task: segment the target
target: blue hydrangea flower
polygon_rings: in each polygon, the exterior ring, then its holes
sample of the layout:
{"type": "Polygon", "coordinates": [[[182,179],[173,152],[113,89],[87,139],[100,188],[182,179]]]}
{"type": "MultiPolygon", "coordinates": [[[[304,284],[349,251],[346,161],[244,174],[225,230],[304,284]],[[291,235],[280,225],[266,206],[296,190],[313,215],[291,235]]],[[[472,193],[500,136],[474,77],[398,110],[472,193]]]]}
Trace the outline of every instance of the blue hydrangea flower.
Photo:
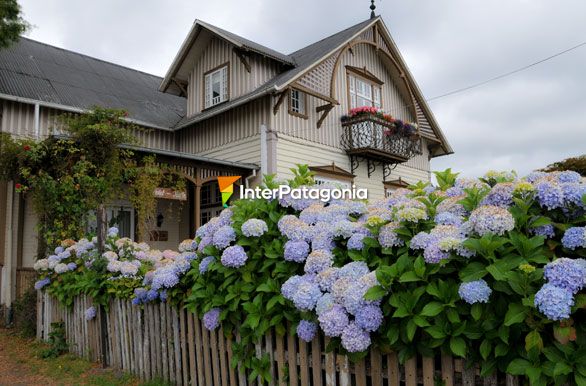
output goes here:
{"type": "Polygon", "coordinates": [[[445,193],[447,197],[457,197],[461,196],[465,194],[464,190],[460,187],[450,187],[452,188],[448,188],[445,193]]]}
{"type": "Polygon", "coordinates": [[[570,318],[571,308],[574,304],[574,300],[571,292],[564,288],[557,287],[551,283],[547,283],[536,293],[534,303],[538,310],[546,316],[549,320],[556,321],[567,319],[570,318]]]}
{"type": "Polygon", "coordinates": [[[325,269],[320,272],[316,275],[316,281],[320,287],[321,290],[326,292],[330,291],[332,287],[336,280],[338,280],[339,276],[340,269],[336,267],[331,267],[326,269],[325,269]]]}
{"type": "Polygon", "coordinates": [[[302,221],[294,215],[284,215],[278,222],[278,228],[282,234],[290,240],[309,240],[311,233],[310,227],[306,223],[302,221]]]}
{"type": "Polygon", "coordinates": [[[39,290],[50,284],[51,281],[50,278],[45,278],[40,280],[39,280],[36,282],[34,286],[35,290],[39,290]]]}
{"type": "Polygon", "coordinates": [[[330,310],[334,307],[335,303],[333,297],[330,293],[324,293],[318,300],[316,304],[315,310],[318,317],[324,313],[330,310]]]}
{"type": "Polygon", "coordinates": [[[547,175],[547,173],[539,171],[534,171],[525,177],[525,181],[526,180],[531,183],[534,183],[541,179],[545,176],[547,175]]]}
{"type": "Polygon", "coordinates": [[[470,304],[480,303],[487,303],[492,292],[486,281],[481,279],[479,280],[463,283],[461,283],[458,292],[460,297],[466,302],[470,304]]]}
{"type": "Polygon", "coordinates": [[[236,246],[231,246],[225,249],[222,254],[221,258],[221,262],[223,266],[234,268],[238,268],[244,265],[247,261],[248,257],[243,247],[239,245],[234,245],[236,246]]]}
{"type": "Polygon", "coordinates": [[[311,342],[315,336],[317,332],[317,325],[314,323],[310,321],[305,320],[301,320],[297,327],[297,334],[299,338],[306,342],[311,342]]]}
{"type": "Polygon", "coordinates": [[[410,243],[410,249],[415,249],[413,250],[421,249],[425,249],[429,244],[431,240],[430,239],[430,234],[426,232],[422,231],[421,231],[411,238],[410,243]]]}
{"type": "Polygon", "coordinates": [[[505,183],[499,183],[495,185],[482,201],[480,205],[490,205],[502,207],[510,207],[513,203],[513,197],[514,185],[509,182],[505,183]]]}
{"type": "Polygon", "coordinates": [[[364,296],[371,286],[360,280],[349,278],[351,283],[346,289],[343,293],[343,305],[348,312],[353,315],[362,307],[369,304],[375,304],[378,302],[369,301],[365,300],[364,296]]]}
{"type": "Polygon", "coordinates": [[[560,184],[561,190],[562,188],[564,202],[567,206],[571,205],[582,206],[582,197],[586,192],[586,186],[578,183],[564,183],[560,184]]]}
{"type": "Polygon", "coordinates": [[[154,274],[152,281],[151,286],[154,290],[158,290],[162,288],[171,288],[178,284],[179,280],[177,274],[172,266],[166,266],[157,269],[154,274]]]}
{"type": "Polygon", "coordinates": [[[378,239],[379,242],[382,247],[389,248],[396,246],[400,246],[403,245],[403,240],[399,239],[398,234],[394,232],[399,226],[399,224],[392,222],[387,224],[380,228],[378,239]]]}
{"type": "Polygon", "coordinates": [[[342,267],[339,271],[338,277],[349,277],[356,280],[365,275],[369,273],[370,271],[366,262],[362,261],[356,261],[348,263],[342,267]]]}
{"type": "Polygon", "coordinates": [[[163,290],[159,292],[159,297],[160,301],[164,303],[165,302],[167,301],[167,291],[165,290],[163,290]]]}
{"type": "Polygon", "coordinates": [[[116,237],[119,233],[119,231],[117,227],[110,227],[108,230],[108,237],[116,237]]]}
{"type": "Polygon", "coordinates": [[[544,269],[544,276],[547,281],[557,287],[564,288],[575,294],[583,288],[586,283],[586,271],[580,263],[576,260],[563,257],[557,259],[552,262],[547,264],[544,269]]]}
{"type": "Polygon", "coordinates": [[[231,242],[236,241],[236,234],[233,228],[229,224],[221,227],[214,233],[213,238],[213,245],[219,249],[223,249],[229,246],[231,242]]]}
{"type": "Polygon", "coordinates": [[[537,198],[540,205],[550,210],[562,207],[564,203],[564,197],[563,192],[559,185],[549,181],[544,181],[537,184],[537,198]]]}
{"type": "Polygon", "coordinates": [[[304,270],[307,273],[318,273],[332,266],[333,264],[333,255],[329,251],[323,250],[313,250],[308,256],[305,263],[304,270]]]}
{"type": "Polygon", "coordinates": [[[437,224],[442,225],[453,225],[458,226],[462,224],[462,218],[459,216],[457,216],[452,213],[448,212],[439,212],[441,213],[437,213],[434,219],[437,224]]]}
{"type": "Polygon", "coordinates": [[[569,171],[562,171],[557,174],[557,178],[559,182],[564,183],[576,183],[581,181],[581,176],[578,172],[567,170],[569,171]]]}
{"type": "Polygon", "coordinates": [[[577,248],[586,248],[586,227],[571,227],[565,231],[564,235],[561,240],[564,247],[568,249],[573,250],[577,248]]]}
{"type": "Polygon", "coordinates": [[[295,293],[296,293],[299,286],[304,280],[307,280],[303,276],[295,275],[286,280],[281,287],[281,293],[285,299],[292,300],[295,293]]]}
{"type": "Polygon", "coordinates": [[[93,306],[92,306],[87,309],[86,309],[84,314],[85,316],[85,320],[88,321],[94,319],[96,316],[96,308],[93,306]]]}
{"type": "Polygon", "coordinates": [[[347,351],[352,353],[357,352],[361,352],[367,350],[371,343],[370,334],[366,331],[358,326],[356,322],[350,322],[343,331],[341,338],[341,344],[347,351]]]}
{"type": "Polygon", "coordinates": [[[319,285],[316,282],[304,281],[298,285],[297,290],[294,294],[292,299],[295,306],[298,310],[303,311],[310,311],[314,309],[316,304],[318,300],[322,295],[319,285]]]}
{"type": "Polygon", "coordinates": [[[221,311],[219,308],[212,308],[212,309],[205,313],[203,317],[203,322],[206,329],[210,331],[215,330],[219,325],[219,319],[221,311]]]}
{"type": "Polygon", "coordinates": [[[555,235],[555,230],[552,224],[547,224],[545,225],[540,226],[533,228],[531,228],[530,231],[532,234],[540,236],[544,236],[546,238],[553,238],[555,235]]]}
{"type": "Polygon", "coordinates": [[[72,262],[71,262],[67,264],[67,267],[69,271],[72,271],[76,269],[77,267],[76,263],[72,262]]]}
{"type": "Polygon", "coordinates": [[[300,263],[304,262],[307,257],[309,253],[310,248],[309,244],[305,241],[301,240],[296,241],[290,240],[285,243],[284,248],[284,260],[300,263]]]}
{"type": "Polygon", "coordinates": [[[357,310],[355,314],[355,321],[358,326],[363,329],[367,331],[372,332],[376,331],[381,325],[383,321],[383,315],[382,311],[380,307],[375,305],[365,305],[357,310]]]}
{"type": "Polygon", "coordinates": [[[147,291],[145,297],[145,302],[150,302],[154,301],[158,299],[159,295],[158,291],[154,289],[151,289],[147,291]]]}
{"type": "Polygon", "coordinates": [[[331,251],[335,246],[332,233],[326,230],[327,231],[318,232],[314,233],[311,241],[312,245],[312,249],[316,250],[320,250],[331,251]]]}
{"type": "Polygon", "coordinates": [[[437,264],[444,260],[449,259],[450,255],[448,251],[442,250],[436,240],[436,243],[431,244],[427,246],[424,250],[424,259],[426,263],[431,264],[437,264]]]}
{"type": "Polygon", "coordinates": [[[355,230],[357,224],[348,220],[344,219],[336,222],[333,226],[332,233],[334,237],[340,237],[346,239],[351,237],[355,230]]]}
{"type": "Polygon", "coordinates": [[[215,261],[215,257],[213,256],[208,256],[204,258],[203,258],[200,263],[199,266],[199,270],[200,274],[206,273],[208,269],[210,264],[215,261]]]}
{"type": "Polygon", "coordinates": [[[258,219],[249,219],[242,224],[241,229],[243,235],[247,237],[259,237],[268,231],[268,227],[265,221],[258,219]]]}
{"type": "Polygon", "coordinates": [[[337,337],[341,336],[344,330],[348,326],[349,322],[348,314],[344,311],[343,307],[335,305],[329,310],[321,314],[318,318],[319,323],[320,327],[326,336],[331,337],[337,337]]]}
{"type": "Polygon", "coordinates": [[[484,205],[486,206],[480,206],[471,213],[469,220],[469,224],[474,231],[481,236],[490,233],[498,235],[502,235],[506,232],[514,229],[515,224],[513,216],[507,209],[496,206],[484,205]]]}
{"type": "Polygon", "coordinates": [[[348,239],[347,244],[347,248],[350,250],[362,250],[363,248],[363,239],[368,236],[367,235],[362,233],[355,233],[348,239]]]}
{"type": "Polygon", "coordinates": [[[135,288],[134,291],[134,296],[132,300],[132,304],[137,305],[146,302],[147,292],[148,291],[144,288],[135,288]]]}

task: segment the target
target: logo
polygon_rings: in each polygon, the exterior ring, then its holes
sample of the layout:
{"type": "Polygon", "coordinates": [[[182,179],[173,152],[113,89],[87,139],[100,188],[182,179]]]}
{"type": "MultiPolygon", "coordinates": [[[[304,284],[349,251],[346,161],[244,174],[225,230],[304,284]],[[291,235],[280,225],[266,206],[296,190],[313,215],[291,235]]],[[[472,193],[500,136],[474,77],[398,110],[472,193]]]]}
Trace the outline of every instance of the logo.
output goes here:
{"type": "Polygon", "coordinates": [[[233,194],[234,190],[233,184],[242,177],[240,176],[219,176],[217,177],[222,199],[222,203],[224,207],[228,207],[227,203],[229,199],[233,194]]]}

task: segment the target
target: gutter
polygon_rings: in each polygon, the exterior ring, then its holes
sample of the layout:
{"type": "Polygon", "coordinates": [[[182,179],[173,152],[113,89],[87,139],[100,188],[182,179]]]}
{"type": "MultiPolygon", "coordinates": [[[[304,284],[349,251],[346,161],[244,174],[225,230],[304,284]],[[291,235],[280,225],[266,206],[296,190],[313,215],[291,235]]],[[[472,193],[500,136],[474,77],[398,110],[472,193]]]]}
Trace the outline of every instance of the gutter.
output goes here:
{"type": "MultiPolygon", "coordinates": [[[[39,100],[0,93],[0,99],[3,99],[21,103],[29,104],[37,106],[61,110],[69,112],[78,113],[87,113],[91,110],[49,102],[39,100]]],[[[173,132],[174,131],[172,128],[160,126],[131,118],[124,118],[125,121],[131,123],[149,128],[173,132]]],[[[37,129],[35,126],[35,133],[37,129]]],[[[40,127],[39,130],[40,133],[40,127]]]]}

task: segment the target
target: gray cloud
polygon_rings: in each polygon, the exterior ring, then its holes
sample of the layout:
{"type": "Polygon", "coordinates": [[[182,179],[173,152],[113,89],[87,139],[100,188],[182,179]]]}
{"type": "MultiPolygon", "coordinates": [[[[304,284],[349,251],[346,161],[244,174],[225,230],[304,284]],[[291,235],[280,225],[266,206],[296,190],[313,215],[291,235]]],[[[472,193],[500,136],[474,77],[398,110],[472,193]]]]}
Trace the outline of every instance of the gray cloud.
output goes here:
{"type": "MultiPolygon", "coordinates": [[[[103,0],[98,2],[63,0],[21,0],[26,19],[36,26],[29,37],[45,42],[158,75],[164,74],[195,19],[199,18],[283,52],[288,53],[367,18],[369,13],[367,0],[290,1],[286,0],[214,1],[103,0]]],[[[425,95],[431,97],[490,78],[528,64],[586,40],[585,3],[579,0],[494,0],[485,2],[421,0],[413,2],[383,0],[378,2],[377,12],[382,15],[425,95]]],[[[516,169],[522,174],[555,161],[586,152],[586,46],[518,74],[469,91],[430,102],[432,110],[455,150],[456,154],[433,160],[432,166],[435,170],[450,167],[467,175],[483,174],[487,169],[516,169]]]]}

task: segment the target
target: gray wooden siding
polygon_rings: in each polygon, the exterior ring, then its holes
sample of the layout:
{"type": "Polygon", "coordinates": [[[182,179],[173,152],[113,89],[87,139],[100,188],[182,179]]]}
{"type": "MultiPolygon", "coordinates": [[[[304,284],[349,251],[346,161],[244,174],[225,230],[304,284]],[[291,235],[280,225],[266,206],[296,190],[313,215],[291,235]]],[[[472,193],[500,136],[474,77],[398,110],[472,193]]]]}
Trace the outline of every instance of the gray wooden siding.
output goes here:
{"type": "Polygon", "coordinates": [[[202,100],[203,96],[203,74],[227,62],[230,62],[230,75],[229,98],[234,99],[252,91],[277,75],[279,68],[278,63],[271,59],[255,54],[250,54],[247,58],[251,68],[250,74],[233,50],[233,45],[217,37],[213,37],[201,57],[196,63],[189,76],[187,92],[188,96],[187,101],[187,115],[191,116],[201,112],[203,104],[202,100]]]}
{"type": "Polygon", "coordinates": [[[264,97],[256,100],[186,128],[177,133],[178,137],[179,151],[197,154],[203,154],[203,153],[234,142],[260,134],[260,126],[263,124],[269,125],[270,119],[270,97],[264,97]]]}
{"type": "MultiPolygon", "coordinates": [[[[0,130],[11,134],[16,137],[25,138],[35,138],[34,109],[34,105],[5,100],[0,100],[0,130]]],[[[169,150],[175,150],[175,135],[173,132],[154,129],[141,129],[134,131],[138,141],[138,145],[150,148],[169,150]]],[[[62,134],[62,124],[59,116],[65,113],[59,110],[43,107],[41,105],[39,117],[39,139],[45,138],[51,134],[62,134]]]]}
{"type": "MultiPolygon", "coordinates": [[[[350,106],[347,95],[347,86],[346,65],[363,68],[364,67],[384,82],[382,89],[382,108],[395,117],[412,123],[416,119],[407,107],[411,103],[402,98],[395,83],[375,48],[369,45],[361,44],[353,47],[353,54],[347,50],[341,58],[337,69],[334,96],[341,103],[331,111],[323,123],[320,129],[317,129],[317,124],[320,114],[315,112],[315,108],[326,103],[325,101],[309,96],[307,108],[309,119],[303,119],[290,115],[287,110],[287,101],[284,102],[275,118],[274,128],[281,133],[329,146],[340,147],[340,141],[342,130],[340,123],[340,117],[348,113],[350,106]]],[[[322,70],[321,83],[326,82],[329,91],[330,79],[326,76],[327,72],[322,70]]],[[[330,63],[329,58],[325,63],[330,63]]]]}

